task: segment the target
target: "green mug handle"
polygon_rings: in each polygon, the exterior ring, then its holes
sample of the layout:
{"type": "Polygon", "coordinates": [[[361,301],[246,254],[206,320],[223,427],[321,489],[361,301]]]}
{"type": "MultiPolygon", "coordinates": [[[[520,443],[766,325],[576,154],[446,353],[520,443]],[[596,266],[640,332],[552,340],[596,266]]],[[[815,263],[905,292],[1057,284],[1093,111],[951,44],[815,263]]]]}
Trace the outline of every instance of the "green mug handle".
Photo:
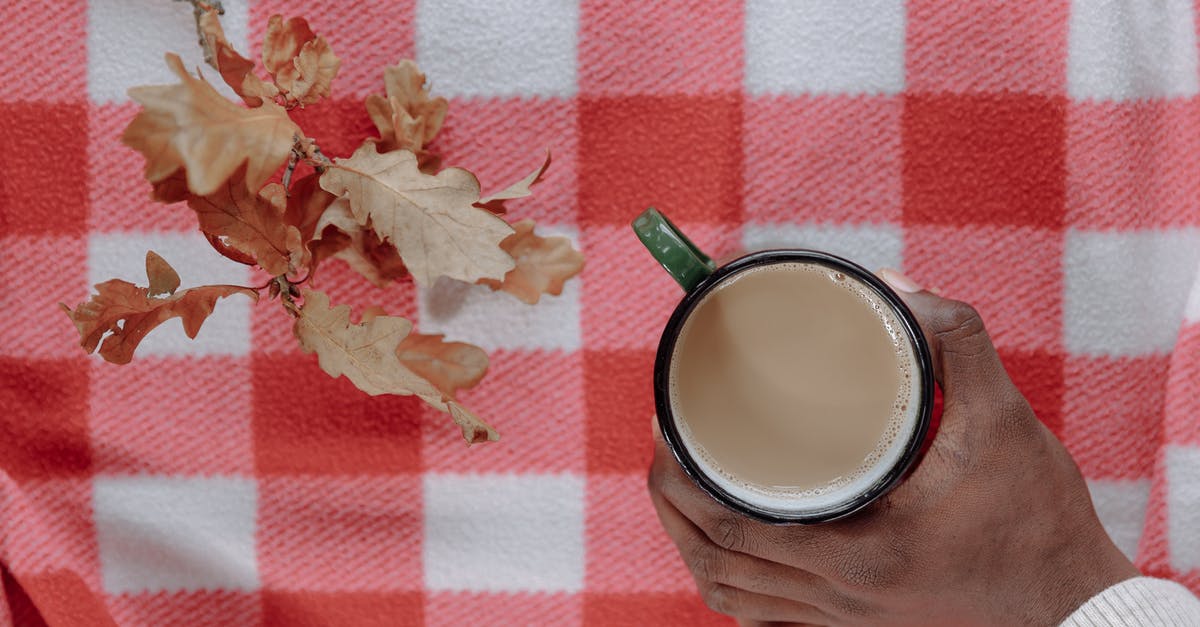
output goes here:
{"type": "Polygon", "coordinates": [[[632,222],[633,229],[641,241],[651,254],[685,291],[689,292],[716,269],[716,264],[702,252],[664,215],[651,206],[632,222]]]}

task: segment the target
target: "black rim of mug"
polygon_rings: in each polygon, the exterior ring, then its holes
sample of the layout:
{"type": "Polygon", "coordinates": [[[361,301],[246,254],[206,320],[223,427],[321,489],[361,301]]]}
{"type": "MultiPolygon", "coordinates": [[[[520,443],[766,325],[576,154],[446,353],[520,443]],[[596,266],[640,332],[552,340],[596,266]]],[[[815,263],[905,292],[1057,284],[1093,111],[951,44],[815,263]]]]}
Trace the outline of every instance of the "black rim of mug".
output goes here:
{"type": "Polygon", "coordinates": [[[850,515],[863,509],[898,485],[917,458],[930,426],[932,416],[934,388],[930,350],[913,314],[893,290],[871,272],[848,260],[825,252],[801,249],[763,251],[747,254],[717,269],[684,297],[674,310],[665,327],[658,347],[654,369],[655,402],[660,429],[670,450],[687,475],[703,490],[726,507],[760,521],[775,524],[810,524],[833,521],[850,515]],[[853,499],[820,511],[800,513],[782,512],[761,507],[739,498],[720,487],[700,469],[683,444],[670,406],[669,387],[670,361],[680,329],[687,318],[708,293],[733,275],[760,266],[787,262],[816,263],[846,274],[869,286],[892,307],[897,314],[916,356],[919,372],[917,377],[921,386],[920,409],[917,424],[898,461],[887,473],[853,499]]]}

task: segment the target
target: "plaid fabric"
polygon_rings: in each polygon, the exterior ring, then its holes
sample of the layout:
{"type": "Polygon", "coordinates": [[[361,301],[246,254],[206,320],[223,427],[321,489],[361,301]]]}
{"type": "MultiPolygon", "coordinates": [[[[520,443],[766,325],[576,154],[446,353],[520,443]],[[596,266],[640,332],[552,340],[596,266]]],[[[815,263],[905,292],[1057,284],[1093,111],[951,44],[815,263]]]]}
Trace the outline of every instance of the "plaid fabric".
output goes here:
{"type": "Polygon", "coordinates": [[[333,100],[294,115],[330,156],[345,156],[372,130],[361,99],[382,89],[380,69],[402,57],[415,57],[453,106],[437,146],[448,161],[477,171],[487,191],[527,173],[547,146],[556,158],[545,184],[513,211],[574,237],[588,258],[587,269],[559,296],[530,309],[501,293],[461,286],[371,288],[338,263],[319,282],[338,303],[373,304],[492,351],[492,373],[465,401],[503,431],[501,442],[466,449],[450,421],[405,398],[366,398],[301,354],[279,307],[229,298],[192,342],[175,326],[152,333],[132,365],[119,368],[81,354],[73,327],[54,305],[85,300],[91,284],[112,277],[141,280],[144,250],[155,249],[179,269],[185,283],[246,283],[256,278],[210,251],[186,208],[151,204],[140,157],[117,141],[136,110],[124,91],[134,84],[169,82],[162,52],[178,50],[192,68],[200,64],[189,7],[161,0],[2,0],[0,39],[0,312],[0,623],[70,625],[729,624],[702,607],[687,572],[655,520],[643,483],[650,455],[651,367],[659,331],[680,293],[631,235],[627,222],[646,205],[658,205],[714,256],[778,245],[822,248],[874,267],[890,265],[981,309],[1016,383],[1079,461],[1109,533],[1145,572],[1200,588],[1200,113],[1196,8],[1189,2],[1036,2],[663,0],[638,6],[586,0],[364,0],[353,7],[336,0],[227,2],[226,32],[238,48],[255,54],[270,13],[303,11],[344,60],[333,100]]]}

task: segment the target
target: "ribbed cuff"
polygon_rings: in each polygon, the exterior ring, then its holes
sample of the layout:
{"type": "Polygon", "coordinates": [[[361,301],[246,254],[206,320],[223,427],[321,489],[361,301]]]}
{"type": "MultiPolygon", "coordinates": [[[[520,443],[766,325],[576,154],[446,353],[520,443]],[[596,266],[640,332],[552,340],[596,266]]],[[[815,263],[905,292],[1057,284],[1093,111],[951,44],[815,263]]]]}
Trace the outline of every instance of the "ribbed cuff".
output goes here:
{"type": "Polygon", "coordinates": [[[1111,586],[1090,599],[1063,622],[1060,627],[1195,627],[1200,625],[1200,600],[1185,587],[1173,581],[1147,577],[1136,577],[1111,586]]]}

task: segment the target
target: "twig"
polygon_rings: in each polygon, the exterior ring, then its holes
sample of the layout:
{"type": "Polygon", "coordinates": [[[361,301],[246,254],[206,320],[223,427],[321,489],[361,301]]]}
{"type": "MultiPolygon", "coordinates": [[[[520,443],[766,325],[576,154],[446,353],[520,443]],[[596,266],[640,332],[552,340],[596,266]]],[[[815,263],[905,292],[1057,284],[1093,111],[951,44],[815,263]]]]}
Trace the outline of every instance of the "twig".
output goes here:
{"type": "MultiPolygon", "coordinates": [[[[302,155],[297,149],[296,145],[293,145],[290,154],[286,169],[282,178],[282,182],[286,193],[290,197],[290,187],[292,177],[302,155]]],[[[297,137],[297,144],[299,140],[297,137]]]]}
{"type": "Polygon", "coordinates": [[[193,12],[198,40],[198,42],[202,50],[205,62],[211,66],[217,69],[217,63],[215,54],[204,33],[201,23],[201,19],[205,12],[214,11],[219,15],[224,15],[224,9],[220,0],[212,0],[208,2],[201,0],[174,0],[177,2],[189,2],[193,7],[193,12]]]}

